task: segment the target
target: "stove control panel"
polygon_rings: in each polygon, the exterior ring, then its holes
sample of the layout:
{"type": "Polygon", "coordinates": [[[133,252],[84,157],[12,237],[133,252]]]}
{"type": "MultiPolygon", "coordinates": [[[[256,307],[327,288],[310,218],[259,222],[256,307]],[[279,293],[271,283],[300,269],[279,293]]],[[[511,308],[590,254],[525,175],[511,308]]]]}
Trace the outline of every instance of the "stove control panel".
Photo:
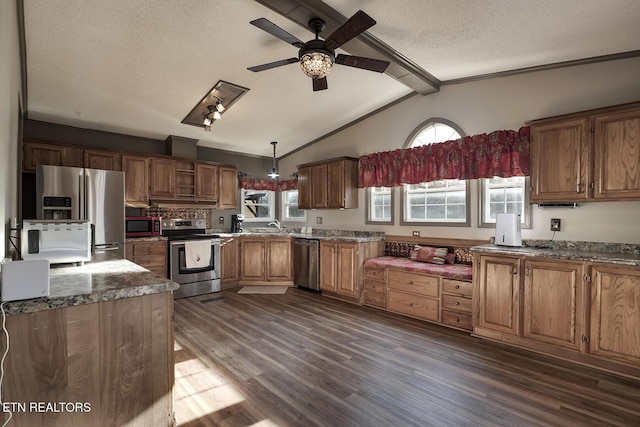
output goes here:
{"type": "Polygon", "coordinates": [[[191,218],[183,219],[177,218],[179,219],[162,219],[162,230],[202,230],[206,229],[206,219],[197,219],[191,218]]]}

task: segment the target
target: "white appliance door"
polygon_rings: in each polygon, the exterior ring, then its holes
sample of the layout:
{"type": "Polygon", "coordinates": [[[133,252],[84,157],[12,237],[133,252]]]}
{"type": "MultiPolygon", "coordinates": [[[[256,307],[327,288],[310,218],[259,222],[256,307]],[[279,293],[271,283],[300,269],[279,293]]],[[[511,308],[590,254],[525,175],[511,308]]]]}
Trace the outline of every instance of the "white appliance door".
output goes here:
{"type": "Polygon", "coordinates": [[[44,211],[48,208],[43,203],[44,197],[58,197],[62,198],[67,197],[71,199],[71,217],[68,219],[84,219],[84,205],[83,195],[84,189],[83,168],[43,165],[37,165],[36,170],[36,213],[37,219],[46,219],[44,211]]]}
{"type": "Polygon", "coordinates": [[[92,169],[85,169],[86,209],[86,218],[94,227],[94,240],[96,252],[102,252],[106,250],[113,250],[124,253],[125,231],[124,172],[92,169]]]}

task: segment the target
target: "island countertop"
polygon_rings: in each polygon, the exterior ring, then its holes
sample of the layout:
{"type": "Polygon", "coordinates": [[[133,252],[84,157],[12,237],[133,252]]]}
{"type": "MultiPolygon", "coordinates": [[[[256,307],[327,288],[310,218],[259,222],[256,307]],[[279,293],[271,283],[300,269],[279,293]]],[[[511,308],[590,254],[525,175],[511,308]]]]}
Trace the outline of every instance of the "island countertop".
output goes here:
{"type": "Polygon", "coordinates": [[[156,274],[128,260],[106,255],[95,255],[91,261],[81,266],[60,265],[50,268],[50,296],[26,300],[4,302],[4,310],[7,315],[14,315],[100,302],[173,291],[179,287],[177,283],[156,274]]]}

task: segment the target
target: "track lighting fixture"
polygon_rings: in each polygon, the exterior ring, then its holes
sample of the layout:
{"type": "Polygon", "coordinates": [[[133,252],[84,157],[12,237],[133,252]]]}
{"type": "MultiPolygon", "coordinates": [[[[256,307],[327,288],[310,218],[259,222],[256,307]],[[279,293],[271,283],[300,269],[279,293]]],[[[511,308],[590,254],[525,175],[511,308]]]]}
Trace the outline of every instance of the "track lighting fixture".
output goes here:
{"type": "Polygon", "coordinates": [[[225,108],[220,99],[214,96],[213,97],[217,100],[215,105],[211,105],[207,106],[208,112],[204,117],[203,122],[206,131],[211,131],[211,126],[214,120],[221,120],[221,113],[225,108]]]}

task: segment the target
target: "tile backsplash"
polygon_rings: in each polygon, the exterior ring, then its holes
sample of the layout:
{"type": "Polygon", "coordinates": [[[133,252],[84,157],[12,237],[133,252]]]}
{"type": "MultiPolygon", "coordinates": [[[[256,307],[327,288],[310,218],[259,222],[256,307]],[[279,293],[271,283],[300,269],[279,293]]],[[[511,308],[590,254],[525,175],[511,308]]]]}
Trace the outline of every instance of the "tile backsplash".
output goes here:
{"type": "Polygon", "coordinates": [[[143,210],[143,215],[148,216],[160,216],[164,218],[177,218],[184,219],[188,218],[205,219],[207,229],[212,227],[211,223],[212,209],[200,208],[161,208],[151,207],[143,210]]]}

